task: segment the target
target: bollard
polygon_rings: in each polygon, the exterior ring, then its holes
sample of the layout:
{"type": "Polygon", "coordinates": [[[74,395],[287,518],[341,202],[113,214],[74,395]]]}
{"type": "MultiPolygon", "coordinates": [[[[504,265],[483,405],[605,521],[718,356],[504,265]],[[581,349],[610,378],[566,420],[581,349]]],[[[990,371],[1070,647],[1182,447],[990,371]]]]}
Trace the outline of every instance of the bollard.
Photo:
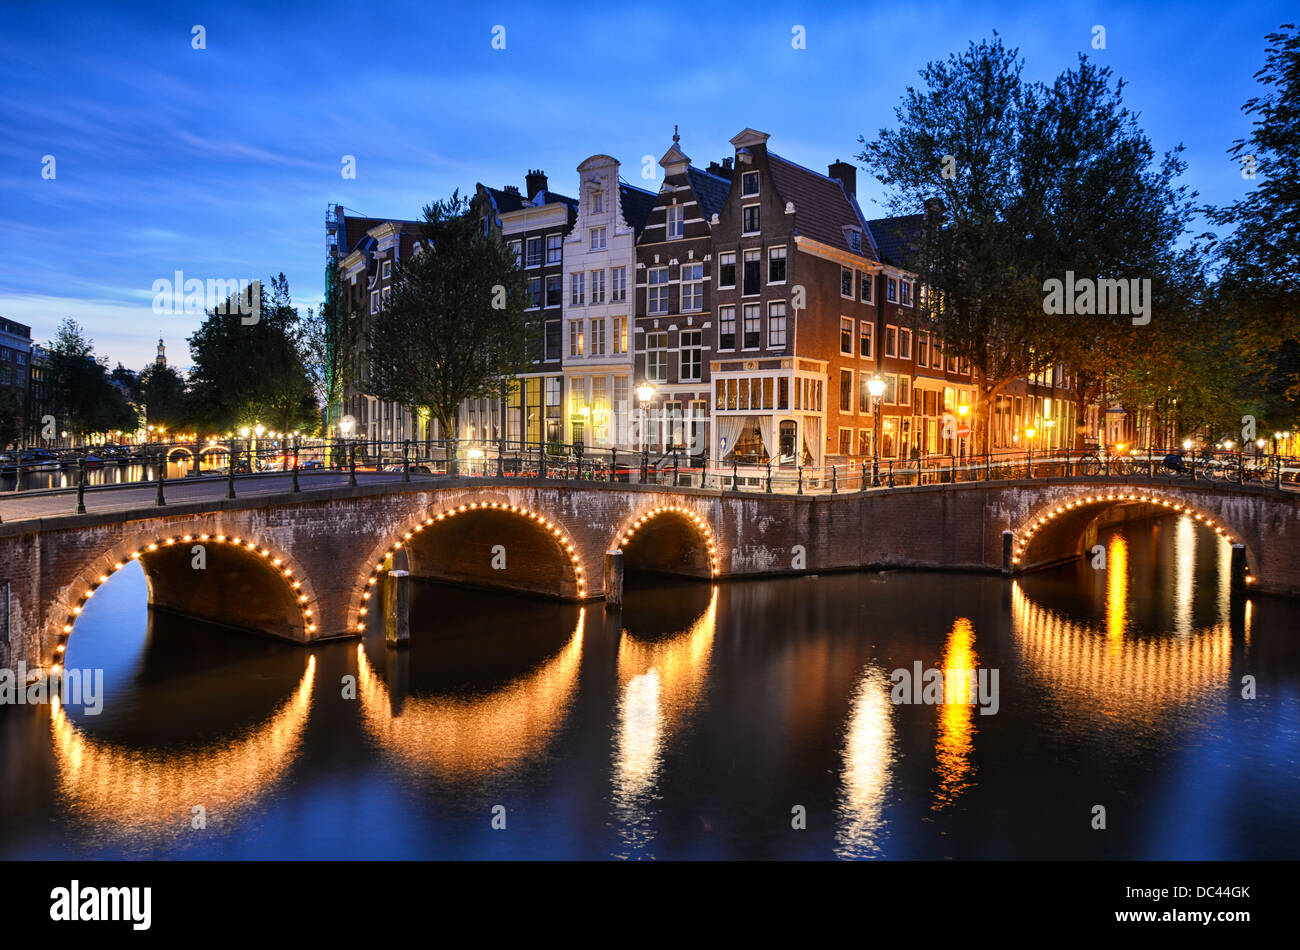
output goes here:
{"type": "Polygon", "coordinates": [[[867,488],[867,473],[865,460],[861,464],[861,469],[860,492],[865,492],[867,488]]]}
{"type": "Polygon", "coordinates": [[[164,456],[161,460],[158,468],[157,487],[157,491],[155,505],[157,507],[165,506],[164,488],[166,465],[164,456]]]}
{"type": "Polygon", "coordinates": [[[84,458],[78,458],[78,484],[76,513],[81,514],[86,513],[86,508],[84,503],[85,485],[86,480],[85,475],[85,463],[84,458]]]}
{"type": "Polygon", "coordinates": [[[610,448],[611,458],[609,478],[610,482],[616,482],[617,460],[617,448],[610,448]]]}
{"type": "Polygon", "coordinates": [[[766,482],[766,493],[771,494],[772,492],[772,468],[770,456],[767,463],[766,482]]]}
{"type": "Polygon", "coordinates": [[[384,583],[383,600],[386,644],[391,648],[408,647],[410,638],[409,623],[409,572],[404,570],[391,570],[386,573],[384,583]]]}
{"type": "Polygon", "coordinates": [[[1002,537],[1002,575],[1007,577],[1011,576],[1013,565],[1014,536],[1012,530],[1004,530],[1002,537]]]}
{"type": "Polygon", "coordinates": [[[291,492],[300,492],[299,478],[300,460],[299,456],[300,450],[300,445],[297,439],[295,438],[293,450],[293,462],[291,492]]]}
{"type": "Polygon", "coordinates": [[[798,468],[798,483],[797,494],[802,495],[803,493],[802,464],[798,468]]]}
{"type": "Polygon", "coordinates": [[[349,457],[349,486],[354,487],[358,484],[356,477],[356,447],[355,443],[350,446],[349,457]]]}
{"type": "Polygon", "coordinates": [[[546,478],[546,446],[544,440],[539,440],[539,451],[538,478],[546,478]]]}
{"type": "Polygon", "coordinates": [[[410,461],[409,456],[410,444],[409,440],[403,440],[403,473],[402,482],[410,482],[410,461]]]}
{"type": "Polygon", "coordinates": [[[226,499],[233,499],[236,497],[234,485],[234,477],[237,459],[234,440],[232,439],[229,445],[228,458],[227,492],[226,499]]]}
{"type": "Polygon", "coordinates": [[[619,548],[605,552],[604,591],[605,603],[607,607],[621,607],[623,602],[624,578],[624,566],[623,553],[619,548]]]}
{"type": "Polygon", "coordinates": [[[504,439],[498,439],[497,472],[497,477],[504,477],[504,463],[505,443],[504,439]]]}
{"type": "Polygon", "coordinates": [[[836,466],[832,466],[832,494],[836,494],[838,492],[837,483],[837,470],[836,466]]]}
{"type": "Polygon", "coordinates": [[[738,465],[737,460],[733,457],[732,491],[738,491],[738,486],[737,471],[738,465]]]}

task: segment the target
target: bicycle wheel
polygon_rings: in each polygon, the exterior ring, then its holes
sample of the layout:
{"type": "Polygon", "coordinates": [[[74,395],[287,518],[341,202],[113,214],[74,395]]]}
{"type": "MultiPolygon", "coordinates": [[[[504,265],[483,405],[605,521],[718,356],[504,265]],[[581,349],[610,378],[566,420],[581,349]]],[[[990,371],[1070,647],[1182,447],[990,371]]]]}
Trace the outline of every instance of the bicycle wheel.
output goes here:
{"type": "Polygon", "coordinates": [[[1099,457],[1095,455],[1090,455],[1079,459],[1075,464],[1075,473],[1080,476],[1091,477],[1101,475],[1103,471],[1103,464],[1099,457]]]}

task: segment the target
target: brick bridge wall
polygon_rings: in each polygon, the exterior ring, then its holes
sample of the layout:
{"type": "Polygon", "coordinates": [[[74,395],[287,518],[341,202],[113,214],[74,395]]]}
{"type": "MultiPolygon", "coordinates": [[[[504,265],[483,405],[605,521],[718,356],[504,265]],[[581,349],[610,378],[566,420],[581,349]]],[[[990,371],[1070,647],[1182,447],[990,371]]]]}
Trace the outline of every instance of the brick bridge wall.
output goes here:
{"type": "Polygon", "coordinates": [[[1291,555],[1300,539],[1300,497],[1249,486],[1194,485],[1184,482],[1069,479],[900,488],[885,492],[795,496],[507,479],[472,479],[343,487],[110,514],[86,514],[0,525],[0,592],[8,582],[7,639],[0,640],[0,665],[51,663],[86,594],[136,554],[144,565],[151,603],[238,627],[254,628],[304,642],[356,633],[378,605],[376,568],[393,555],[415,575],[580,599],[602,596],[604,552],[623,544],[627,567],[723,577],[889,567],[1000,571],[1003,530],[1015,532],[1019,571],[1080,554],[1094,516],[1119,503],[1185,507],[1245,546],[1256,590],[1300,595],[1300,559],[1291,555]],[[201,545],[207,566],[196,570],[194,545],[201,545]]]}

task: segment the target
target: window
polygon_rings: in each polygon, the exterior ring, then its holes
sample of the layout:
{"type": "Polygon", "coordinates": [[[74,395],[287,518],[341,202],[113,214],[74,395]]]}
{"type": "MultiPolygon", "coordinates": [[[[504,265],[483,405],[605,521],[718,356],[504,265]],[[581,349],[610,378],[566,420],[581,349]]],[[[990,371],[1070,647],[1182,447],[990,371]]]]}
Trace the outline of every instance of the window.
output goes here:
{"type": "Polygon", "coordinates": [[[846,456],[851,453],[853,432],[852,428],[840,428],[838,431],[838,444],[839,454],[846,456]]]}
{"type": "Polygon", "coordinates": [[[604,227],[590,229],[590,250],[604,250],[606,247],[606,233],[607,229],[604,227]]]}
{"type": "Polygon", "coordinates": [[[546,277],[546,287],[545,306],[549,308],[552,307],[557,307],[562,305],[562,278],[558,275],[551,275],[546,277]]]}
{"type": "Polygon", "coordinates": [[[910,359],[912,347],[912,331],[907,328],[900,328],[899,333],[899,356],[903,359],[910,359]]]}
{"type": "Polygon", "coordinates": [[[545,322],[544,335],[544,360],[556,360],[562,357],[561,349],[562,344],[561,327],[561,320],[549,320],[545,322]]]}
{"type": "Polygon", "coordinates": [[[375,314],[379,312],[379,304],[380,296],[378,291],[373,291],[370,295],[370,313],[375,314]]]}
{"type": "Polygon", "coordinates": [[[584,352],[583,322],[579,320],[570,321],[569,348],[569,357],[582,357],[584,352]]]}
{"type": "Polygon", "coordinates": [[[846,355],[853,355],[853,320],[849,318],[841,318],[840,335],[840,353],[846,355]]]}
{"type": "Polygon", "coordinates": [[[667,378],[667,333],[663,331],[647,333],[647,378],[654,382],[665,382],[667,378]]]}
{"type": "Polygon", "coordinates": [[[942,371],[944,366],[944,361],[942,341],[936,336],[933,339],[930,364],[932,368],[942,371]]]}
{"type": "Polygon", "coordinates": [[[859,328],[859,357],[869,359],[873,358],[874,352],[874,323],[870,321],[861,321],[859,328]]]}
{"type": "Polygon", "coordinates": [[[869,387],[870,378],[865,371],[859,374],[859,412],[865,414],[872,415],[873,407],[873,401],[869,387]]]}
{"type": "Polygon", "coordinates": [[[850,370],[840,370],[840,400],[839,411],[845,413],[851,413],[853,406],[853,372],[850,370]]]}
{"type": "Polygon", "coordinates": [[[736,342],[736,312],[734,306],[721,306],[718,311],[719,319],[719,348],[723,350],[734,350],[736,342]]]}
{"type": "Polygon", "coordinates": [[[548,265],[561,263],[562,253],[563,234],[553,234],[546,237],[546,262],[548,265]]]}
{"type": "Polygon", "coordinates": [[[912,284],[908,281],[903,281],[900,288],[901,296],[901,302],[903,306],[912,306],[912,284]]]}
{"type": "Polygon", "coordinates": [[[627,317],[623,316],[617,316],[613,318],[613,346],[612,353],[617,354],[628,353],[627,326],[627,317]]]}
{"type": "Polygon", "coordinates": [[[873,298],[873,276],[869,273],[862,273],[860,280],[860,296],[862,301],[866,303],[871,303],[873,298]]]}
{"type": "Polygon", "coordinates": [[[736,282],[736,252],[721,252],[718,257],[719,267],[719,288],[725,288],[734,287],[736,282]]]}
{"type": "Polygon", "coordinates": [[[626,267],[611,268],[611,287],[610,302],[622,302],[626,301],[626,267]]]}
{"type": "Polygon", "coordinates": [[[784,246],[769,248],[769,270],[768,283],[784,283],[786,279],[786,254],[788,249],[784,246]]]}
{"type": "Polygon", "coordinates": [[[841,297],[852,298],[853,294],[853,271],[847,268],[841,267],[841,297]]]}
{"type": "Polygon", "coordinates": [[[743,233],[756,233],[760,230],[759,223],[759,205],[749,205],[742,208],[743,233]]]}
{"type": "Polygon", "coordinates": [[[862,428],[858,430],[858,454],[865,457],[872,455],[871,440],[871,429],[862,428]]]}
{"type": "Polygon", "coordinates": [[[606,326],[605,319],[590,319],[590,356],[605,356],[606,338],[606,326]]]}
{"type": "Polygon", "coordinates": [[[526,265],[529,267],[540,266],[543,259],[543,246],[541,237],[532,237],[527,239],[526,246],[527,250],[526,259],[526,265]]]}
{"type": "Polygon", "coordinates": [[[894,278],[887,278],[887,301],[891,303],[897,303],[897,280],[894,278]]]}
{"type": "Polygon", "coordinates": [[[592,213],[603,213],[604,209],[603,190],[594,190],[591,192],[592,206],[592,213]]]}
{"type": "Polygon", "coordinates": [[[648,314],[668,314],[669,306],[668,266],[650,268],[648,279],[648,314]]]}
{"type": "Polygon", "coordinates": [[[789,410],[789,378],[783,376],[778,379],[778,395],[777,408],[783,410],[789,410]]]}
{"type": "Polygon", "coordinates": [[[854,251],[861,251],[861,240],[862,236],[860,232],[854,231],[850,231],[848,237],[848,241],[850,248],[854,251]]]}
{"type": "Polygon", "coordinates": [[[761,252],[756,249],[745,251],[743,261],[743,284],[742,295],[748,296],[758,294],[760,290],[760,280],[761,252]]]}
{"type": "Polygon", "coordinates": [[[697,330],[691,331],[682,331],[679,336],[680,354],[680,381],[698,381],[702,379],[702,332],[697,330]]]}
{"type": "Polygon", "coordinates": [[[785,301],[769,303],[769,333],[768,348],[784,348],[787,344],[787,314],[785,301]]]}
{"type": "Polygon", "coordinates": [[[898,353],[898,328],[895,326],[886,326],[886,337],[884,351],[884,356],[889,357],[897,357],[898,353]]]}
{"type": "Polygon", "coordinates": [[[393,263],[389,260],[384,260],[382,266],[382,278],[391,278],[391,265],[393,263]]]}
{"type": "Polygon", "coordinates": [[[744,323],[743,349],[755,349],[761,346],[761,304],[746,304],[743,309],[744,323]]]}
{"type": "Polygon", "coordinates": [[[681,299],[680,312],[697,312],[703,309],[703,264],[698,262],[682,264],[681,269],[681,299]]]}
{"type": "Polygon", "coordinates": [[[381,295],[381,305],[384,309],[388,308],[391,295],[391,288],[383,288],[381,295]]]}
{"type": "Polygon", "coordinates": [[[680,205],[672,205],[667,208],[667,239],[677,239],[683,237],[684,231],[684,206],[680,205]]]}
{"type": "Polygon", "coordinates": [[[515,257],[516,266],[523,266],[523,246],[521,240],[514,240],[509,242],[508,246],[515,257]]]}
{"type": "Polygon", "coordinates": [[[591,293],[590,302],[594,304],[605,303],[606,279],[606,274],[604,270],[591,271],[591,293]]]}
{"type": "Polygon", "coordinates": [[[585,275],[582,271],[571,274],[571,306],[579,306],[585,304],[585,275]]]}
{"type": "Polygon", "coordinates": [[[928,364],[928,357],[929,341],[930,335],[928,331],[918,332],[917,339],[917,365],[925,368],[928,364]]]}
{"type": "Polygon", "coordinates": [[[899,375],[898,381],[897,403],[900,405],[909,405],[911,402],[910,387],[910,377],[906,375],[899,375]]]}
{"type": "Polygon", "coordinates": [[[755,195],[759,193],[759,174],[756,170],[752,172],[746,172],[742,174],[742,195],[745,196],[755,195]]]}
{"type": "Polygon", "coordinates": [[[886,385],[882,398],[883,404],[897,404],[898,380],[897,374],[885,374],[884,379],[886,385]]]}

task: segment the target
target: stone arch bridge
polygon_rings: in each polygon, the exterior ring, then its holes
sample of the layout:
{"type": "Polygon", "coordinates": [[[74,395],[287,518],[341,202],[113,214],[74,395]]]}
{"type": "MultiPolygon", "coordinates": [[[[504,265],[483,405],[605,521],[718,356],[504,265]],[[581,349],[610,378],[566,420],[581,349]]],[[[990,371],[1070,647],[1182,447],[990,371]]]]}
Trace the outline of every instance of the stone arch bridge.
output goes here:
{"type": "Polygon", "coordinates": [[[441,478],[412,483],[365,484],[108,513],[59,516],[0,524],[0,667],[57,665],[83,606],[114,573],[136,559],[144,566],[150,604],[214,622],[307,643],[358,634],[377,617],[383,572],[397,565],[415,576],[576,600],[604,597],[606,552],[621,549],[624,567],[705,579],[875,568],[946,569],[1017,573],[1078,557],[1094,540],[1099,517],[1121,507],[1128,516],[1176,509],[1200,519],[1236,548],[1238,569],[1254,591],[1300,595],[1300,495],[1258,486],[1156,479],[1072,478],[902,487],[857,493],[788,495],[618,484],[501,478],[441,478]]]}

